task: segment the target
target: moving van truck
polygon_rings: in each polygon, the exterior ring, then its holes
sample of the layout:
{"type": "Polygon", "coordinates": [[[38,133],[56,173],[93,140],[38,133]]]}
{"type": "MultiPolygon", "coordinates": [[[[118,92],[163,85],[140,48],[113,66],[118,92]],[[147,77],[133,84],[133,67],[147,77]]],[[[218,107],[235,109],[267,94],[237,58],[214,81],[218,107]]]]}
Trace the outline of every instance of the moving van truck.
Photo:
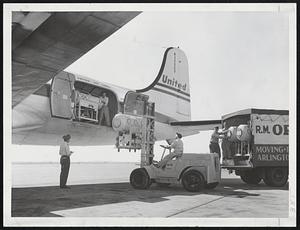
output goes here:
{"type": "Polygon", "coordinates": [[[288,178],[289,142],[289,110],[254,109],[247,109],[222,116],[222,126],[225,131],[225,137],[222,144],[222,151],[223,157],[222,168],[235,171],[236,175],[239,175],[244,182],[248,184],[257,184],[262,180],[269,186],[279,187],[286,185],[288,178]]]}

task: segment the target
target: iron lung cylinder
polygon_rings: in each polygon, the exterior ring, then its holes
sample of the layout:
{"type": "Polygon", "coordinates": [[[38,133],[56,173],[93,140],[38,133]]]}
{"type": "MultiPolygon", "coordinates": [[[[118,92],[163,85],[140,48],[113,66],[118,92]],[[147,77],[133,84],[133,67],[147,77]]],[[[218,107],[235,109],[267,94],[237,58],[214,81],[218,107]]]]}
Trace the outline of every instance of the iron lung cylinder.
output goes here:
{"type": "Polygon", "coordinates": [[[122,132],[127,132],[129,131],[133,133],[138,132],[140,132],[142,128],[142,118],[140,117],[130,115],[126,114],[121,114],[121,113],[115,115],[112,121],[112,126],[115,131],[122,132]]]}
{"type": "Polygon", "coordinates": [[[227,135],[228,141],[232,141],[232,142],[240,140],[237,138],[237,127],[235,126],[231,126],[228,130],[227,135]]]}
{"type": "Polygon", "coordinates": [[[251,137],[251,131],[249,127],[247,126],[249,125],[242,124],[238,126],[237,131],[237,138],[241,141],[250,141],[251,137]]]}

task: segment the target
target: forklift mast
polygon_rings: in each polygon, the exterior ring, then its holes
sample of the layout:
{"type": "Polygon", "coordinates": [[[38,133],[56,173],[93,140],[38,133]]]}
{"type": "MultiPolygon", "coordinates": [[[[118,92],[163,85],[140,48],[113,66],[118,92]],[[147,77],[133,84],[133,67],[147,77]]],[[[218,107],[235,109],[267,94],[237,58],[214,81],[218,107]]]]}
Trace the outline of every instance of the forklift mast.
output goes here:
{"type": "Polygon", "coordinates": [[[131,91],[126,94],[124,101],[124,109],[123,113],[118,114],[113,118],[112,125],[115,131],[118,131],[116,146],[118,150],[122,149],[133,150],[141,150],[141,156],[140,163],[141,167],[152,164],[152,162],[154,155],[154,149],[155,139],[154,135],[155,117],[155,104],[148,101],[150,96],[135,92],[131,91]]]}

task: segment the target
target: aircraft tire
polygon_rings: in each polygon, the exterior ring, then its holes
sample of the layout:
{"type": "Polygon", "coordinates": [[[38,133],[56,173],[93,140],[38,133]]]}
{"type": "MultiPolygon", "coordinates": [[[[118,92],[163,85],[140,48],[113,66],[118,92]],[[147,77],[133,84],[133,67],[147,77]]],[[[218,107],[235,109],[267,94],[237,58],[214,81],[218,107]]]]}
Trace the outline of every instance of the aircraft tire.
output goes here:
{"type": "Polygon", "coordinates": [[[202,190],[205,186],[205,181],[203,176],[199,171],[195,170],[188,170],[183,174],[181,182],[183,186],[187,191],[192,192],[198,192],[202,190]]]}
{"type": "Polygon", "coordinates": [[[149,176],[147,172],[144,168],[138,168],[133,170],[130,176],[130,183],[133,188],[138,189],[148,189],[151,184],[151,181],[149,176]]]}
{"type": "Polygon", "coordinates": [[[284,186],[287,182],[288,178],[288,168],[286,167],[271,167],[273,168],[268,168],[266,169],[264,181],[266,185],[273,187],[280,187],[284,186]]]}

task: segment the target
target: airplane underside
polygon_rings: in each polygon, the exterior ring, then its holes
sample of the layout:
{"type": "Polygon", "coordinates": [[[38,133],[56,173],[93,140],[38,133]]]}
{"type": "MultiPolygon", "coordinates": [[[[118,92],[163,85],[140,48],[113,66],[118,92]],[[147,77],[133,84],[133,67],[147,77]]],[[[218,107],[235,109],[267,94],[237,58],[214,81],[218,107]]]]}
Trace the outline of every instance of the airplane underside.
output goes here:
{"type": "MultiPolygon", "coordinates": [[[[62,139],[62,136],[68,133],[72,136],[72,145],[79,146],[88,146],[115,145],[118,134],[111,126],[106,126],[104,120],[100,125],[99,123],[84,119],[80,120],[72,119],[65,119],[51,116],[51,109],[49,97],[33,94],[27,98],[21,103],[14,108],[13,113],[12,144],[33,145],[59,145],[62,139]]],[[[155,133],[156,140],[162,140],[174,138],[176,130],[168,124],[156,121],[155,124],[156,128],[155,133]]],[[[115,113],[111,113],[111,119],[114,117],[115,113]]]]}
{"type": "Polygon", "coordinates": [[[111,145],[115,144],[115,139],[117,136],[117,132],[114,131],[112,127],[102,126],[95,127],[95,125],[82,123],[56,118],[51,118],[44,126],[31,130],[15,132],[12,136],[12,143],[23,144],[28,145],[32,144],[37,145],[59,145],[62,140],[62,136],[69,132],[72,138],[72,145],[79,146],[84,146],[91,145],[89,146],[104,145],[111,145]]]}
{"type": "MultiPolygon", "coordinates": [[[[21,131],[17,130],[13,131],[12,140],[12,144],[35,145],[59,145],[62,140],[62,136],[68,133],[72,136],[72,145],[77,146],[91,146],[110,145],[114,145],[116,142],[116,138],[118,134],[112,127],[96,125],[87,123],[82,123],[74,121],[61,119],[57,118],[50,118],[49,121],[42,126],[34,129],[21,131]]],[[[163,140],[166,138],[170,139],[174,137],[176,130],[169,126],[169,125],[158,122],[154,122],[157,128],[155,132],[156,141],[163,140]]]]}

